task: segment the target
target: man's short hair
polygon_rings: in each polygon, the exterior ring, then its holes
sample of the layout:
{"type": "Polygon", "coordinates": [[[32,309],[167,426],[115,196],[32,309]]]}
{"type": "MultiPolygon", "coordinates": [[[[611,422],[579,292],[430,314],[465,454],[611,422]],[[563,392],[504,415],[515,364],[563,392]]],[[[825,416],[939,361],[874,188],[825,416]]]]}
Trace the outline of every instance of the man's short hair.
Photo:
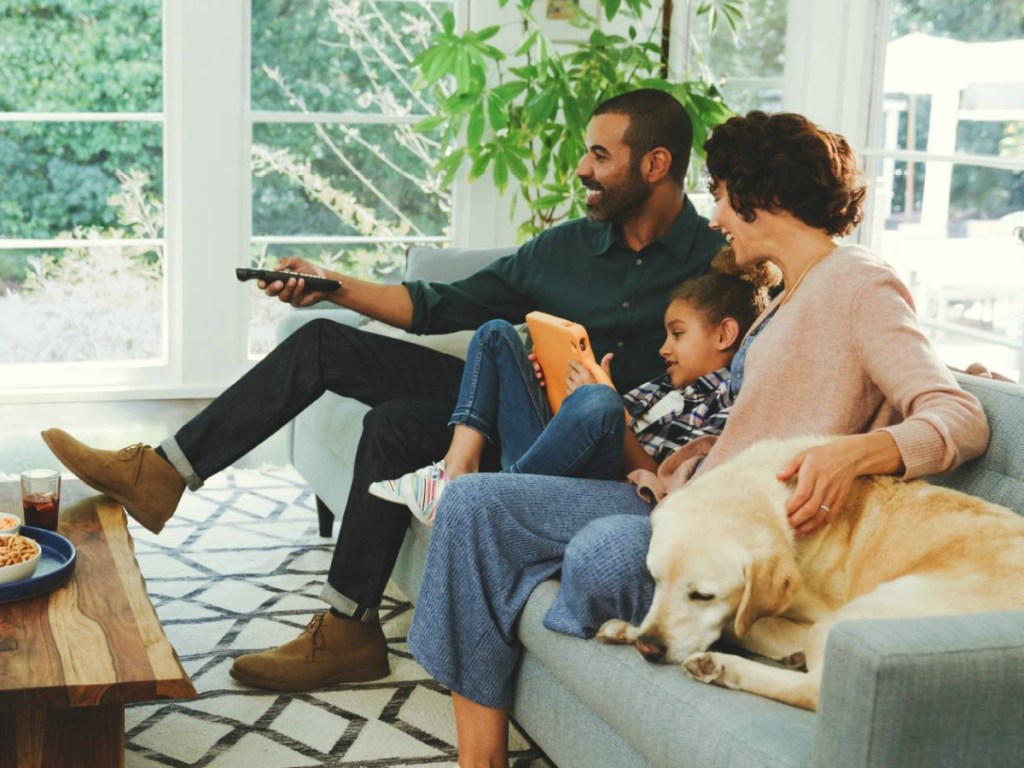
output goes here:
{"type": "Polygon", "coordinates": [[[592,116],[604,114],[619,114],[629,116],[629,124],[622,140],[630,148],[632,161],[635,165],[645,153],[661,146],[670,152],[672,160],[669,173],[676,183],[682,185],[688,166],[693,140],[693,129],[690,117],[681,103],[668,92],[652,88],[645,88],[624,93],[606,100],[596,107],[592,116]]]}

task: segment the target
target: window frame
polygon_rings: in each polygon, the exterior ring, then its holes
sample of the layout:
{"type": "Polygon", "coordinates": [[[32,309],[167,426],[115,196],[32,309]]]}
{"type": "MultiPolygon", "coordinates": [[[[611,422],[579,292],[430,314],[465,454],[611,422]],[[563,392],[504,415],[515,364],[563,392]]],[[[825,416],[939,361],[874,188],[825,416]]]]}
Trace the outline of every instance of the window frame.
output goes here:
{"type": "MultiPolygon", "coordinates": [[[[248,357],[249,302],[265,299],[234,280],[233,268],[248,263],[252,245],[250,155],[252,125],[267,116],[249,108],[249,0],[220,0],[216,3],[184,3],[179,0],[164,0],[164,180],[167,330],[166,365],[143,367],[118,379],[97,371],[69,386],[38,387],[38,381],[59,381],[54,365],[46,367],[45,378],[26,376],[22,386],[0,388],[0,402],[180,397],[215,396],[254,364],[248,357]]],[[[804,113],[824,126],[842,132],[865,157],[878,157],[874,111],[881,107],[882,58],[888,31],[889,0],[789,0],[782,108],[804,113]]],[[[514,243],[516,229],[508,217],[508,198],[502,198],[485,178],[472,183],[456,183],[451,242],[457,245],[481,247],[514,243]]],[[[458,22],[478,28],[501,19],[510,9],[496,9],[492,0],[456,0],[458,22]]],[[[852,239],[871,246],[872,211],[852,239]]]]}

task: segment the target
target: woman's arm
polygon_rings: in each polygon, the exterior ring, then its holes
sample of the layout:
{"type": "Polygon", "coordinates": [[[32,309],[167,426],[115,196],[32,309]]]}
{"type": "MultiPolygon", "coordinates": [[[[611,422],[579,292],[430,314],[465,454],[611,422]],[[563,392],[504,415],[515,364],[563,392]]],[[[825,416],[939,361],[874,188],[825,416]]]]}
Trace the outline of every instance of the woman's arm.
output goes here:
{"type": "Polygon", "coordinates": [[[907,289],[893,272],[882,270],[861,286],[851,306],[849,322],[850,355],[855,355],[866,379],[881,393],[886,403],[902,414],[902,421],[871,433],[848,436],[798,455],[780,472],[780,479],[796,478],[795,490],[786,506],[797,535],[805,537],[839,513],[856,477],[864,475],[901,473],[905,479],[946,471],[983,452],[988,442],[988,424],[978,400],[960,388],[919,328],[907,289]]]}

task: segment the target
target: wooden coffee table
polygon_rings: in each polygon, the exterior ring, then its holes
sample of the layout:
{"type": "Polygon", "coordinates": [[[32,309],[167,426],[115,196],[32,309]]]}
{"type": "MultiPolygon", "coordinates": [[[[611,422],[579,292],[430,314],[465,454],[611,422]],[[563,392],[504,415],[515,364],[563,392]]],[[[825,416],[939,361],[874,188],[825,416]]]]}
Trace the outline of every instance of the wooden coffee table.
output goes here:
{"type": "MultiPolygon", "coordinates": [[[[137,563],[122,506],[103,496],[90,496],[68,506],[66,487],[58,531],[77,547],[77,564],[70,580],[52,592],[17,602],[0,604],[0,768],[59,768],[123,766],[125,755],[124,704],[140,701],[195,698],[196,692],[158,620],[137,563]]],[[[10,493],[0,495],[0,508],[10,505],[10,493]]]]}

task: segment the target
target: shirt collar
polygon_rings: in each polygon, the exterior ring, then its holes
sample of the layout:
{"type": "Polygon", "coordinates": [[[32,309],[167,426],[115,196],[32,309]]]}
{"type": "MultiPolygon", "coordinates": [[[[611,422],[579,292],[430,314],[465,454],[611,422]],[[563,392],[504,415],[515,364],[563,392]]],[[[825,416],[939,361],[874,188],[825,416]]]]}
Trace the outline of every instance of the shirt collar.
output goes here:
{"type": "Polygon", "coordinates": [[[687,260],[698,232],[700,219],[694,206],[687,195],[684,199],[683,208],[666,233],[656,241],[664,246],[672,255],[681,260],[687,260]]]}
{"type": "MultiPolygon", "coordinates": [[[[658,243],[679,260],[687,260],[689,256],[698,231],[701,219],[688,196],[684,196],[683,209],[673,222],[665,234],[651,244],[658,243]]],[[[602,222],[598,225],[603,228],[603,232],[594,240],[595,250],[593,256],[602,255],[608,252],[613,246],[622,243],[617,236],[617,226],[610,222],[602,222]]]]}
{"type": "Polygon", "coordinates": [[[712,372],[704,375],[698,378],[685,389],[688,392],[692,392],[696,394],[708,394],[715,391],[721,386],[723,382],[728,381],[730,377],[730,371],[729,367],[724,367],[712,372]]]}

